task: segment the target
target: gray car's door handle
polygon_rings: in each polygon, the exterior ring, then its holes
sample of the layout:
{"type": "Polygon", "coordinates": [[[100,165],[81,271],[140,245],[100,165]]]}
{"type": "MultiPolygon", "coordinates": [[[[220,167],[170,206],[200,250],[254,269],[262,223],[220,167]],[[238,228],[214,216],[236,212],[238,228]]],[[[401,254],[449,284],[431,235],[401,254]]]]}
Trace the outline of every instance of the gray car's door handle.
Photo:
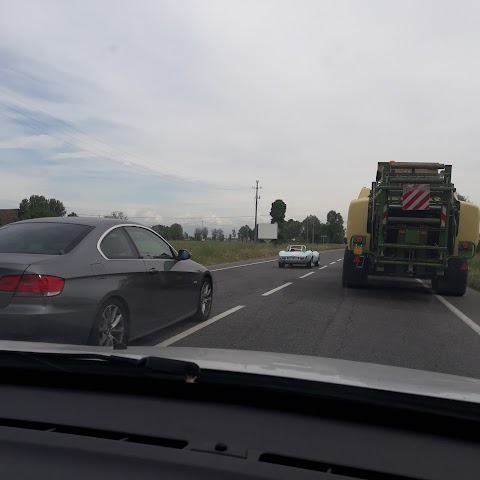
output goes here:
{"type": "Polygon", "coordinates": [[[154,267],[149,270],[148,271],[149,274],[154,275],[158,274],[160,272],[155,268],[154,267]]]}

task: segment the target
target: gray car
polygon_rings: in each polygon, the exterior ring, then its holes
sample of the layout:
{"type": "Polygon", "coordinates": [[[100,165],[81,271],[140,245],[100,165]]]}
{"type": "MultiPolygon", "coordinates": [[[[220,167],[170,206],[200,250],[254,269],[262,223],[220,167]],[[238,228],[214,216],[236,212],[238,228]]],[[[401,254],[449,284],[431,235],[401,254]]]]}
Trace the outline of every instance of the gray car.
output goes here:
{"type": "Polygon", "coordinates": [[[187,250],[177,251],[153,230],[142,225],[122,220],[81,217],[29,219],[0,228],[0,335],[2,339],[111,346],[122,344],[151,333],[174,322],[191,317],[198,321],[205,321],[210,316],[213,294],[212,276],[206,268],[190,259],[191,255],[187,250]]]}

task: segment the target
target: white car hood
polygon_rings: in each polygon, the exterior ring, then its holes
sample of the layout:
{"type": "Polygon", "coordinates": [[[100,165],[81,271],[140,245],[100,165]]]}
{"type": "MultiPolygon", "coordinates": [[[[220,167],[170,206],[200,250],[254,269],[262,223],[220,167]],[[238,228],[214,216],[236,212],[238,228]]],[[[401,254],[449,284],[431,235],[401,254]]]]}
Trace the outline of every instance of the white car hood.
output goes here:
{"type": "Polygon", "coordinates": [[[335,359],[286,354],[237,350],[226,350],[199,348],[173,347],[129,347],[125,350],[113,350],[108,348],[23,342],[0,341],[0,350],[52,353],[90,353],[138,358],[152,355],[167,358],[194,362],[202,369],[206,369],[297,379],[341,385],[352,386],[456,400],[480,403],[480,380],[471,378],[412,369],[335,359]]]}

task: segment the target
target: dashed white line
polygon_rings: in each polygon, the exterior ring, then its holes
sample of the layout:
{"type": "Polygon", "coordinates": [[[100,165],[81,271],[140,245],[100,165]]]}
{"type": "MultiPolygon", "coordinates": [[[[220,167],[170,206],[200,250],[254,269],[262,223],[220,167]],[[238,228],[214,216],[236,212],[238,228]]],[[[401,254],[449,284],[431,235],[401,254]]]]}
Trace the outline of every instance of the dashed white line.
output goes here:
{"type": "Polygon", "coordinates": [[[322,270],[328,267],[328,265],[326,265],[324,266],[319,268],[319,270],[322,270]]]}
{"type": "MultiPolygon", "coordinates": [[[[438,299],[441,303],[468,326],[476,333],[480,336],[480,326],[443,297],[437,294],[433,294],[434,297],[438,299]]],[[[416,280],[426,288],[429,288],[422,280],[417,278],[416,280]]]]}
{"type": "Polygon", "coordinates": [[[341,258],[336,261],[339,262],[343,261],[343,258],[341,258]]]}
{"type": "Polygon", "coordinates": [[[333,265],[337,262],[333,261],[335,262],[330,262],[330,265],[333,265]]]}
{"type": "Polygon", "coordinates": [[[267,296],[272,294],[292,284],[292,282],[289,282],[287,283],[262,294],[262,296],[267,296]]]}
{"type": "Polygon", "coordinates": [[[224,312],[198,325],[189,329],[158,344],[157,347],[165,347],[171,345],[188,336],[228,316],[245,307],[245,305],[239,305],[224,312]]]}
{"type": "Polygon", "coordinates": [[[270,260],[255,262],[247,264],[238,265],[226,267],[215,269],[210,270],[210,272],[214,272],[219,271],[231,269],[244,267],[254,265],[262,264],[267,263],[276,262],[279,260],[277,259],[273,259],[275,260],[270,260]]]}
{"type": "Polygon", "coordinates": [[[313,272],[310,272],[304,275],[299,277],[301,279],[302,279],[314,274],[316,272],[311,271],[313,272]]]}
{"type": "MultiPolygon", "coordinates": [[[[269,260],[254,262],[246,264],[237,265],[226,267],[219,268],[210,270],[212,272],[221,271],[225,270],[238,268],[267,263],[276,262],[279,260],[277,259],[272,259],[274,260],[269,260]]],[[[334,250],[326,250],[321,252],[324,253],[330,253],[334,252],[343,251],[343,249],[340,250],[338,249],[334,250]]]]}

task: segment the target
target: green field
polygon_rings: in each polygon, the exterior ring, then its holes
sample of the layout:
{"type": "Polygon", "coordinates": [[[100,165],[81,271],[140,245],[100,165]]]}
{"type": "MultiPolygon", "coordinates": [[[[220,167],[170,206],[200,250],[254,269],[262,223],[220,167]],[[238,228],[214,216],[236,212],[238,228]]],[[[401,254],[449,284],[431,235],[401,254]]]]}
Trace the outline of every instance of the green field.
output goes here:
{"type": "Polygon", "coordinates": [[[468,282],[470,287],[476,289],[476,290],[480,290],[480,255],[477,255],[475,258],[470,261],[469,268],[469,280],[468,282]]]}
{"type": "MultiPolygon", "coordinates": [[[[188,249],[192,254],[192,259],[204,265],[213,265],[245,260],[266,258],[276,256],[280,250],[287,246],[261,243],[229,242],[218,242],[208,241],[204,242],[196,241],[171,241],[172,246],[176,249],[188,249]]],[[[320,244],[322,245],[307,245],[307,248],[311,248],[318,251],[336,249],[344,249],[345,245],[320,244]]]]}

